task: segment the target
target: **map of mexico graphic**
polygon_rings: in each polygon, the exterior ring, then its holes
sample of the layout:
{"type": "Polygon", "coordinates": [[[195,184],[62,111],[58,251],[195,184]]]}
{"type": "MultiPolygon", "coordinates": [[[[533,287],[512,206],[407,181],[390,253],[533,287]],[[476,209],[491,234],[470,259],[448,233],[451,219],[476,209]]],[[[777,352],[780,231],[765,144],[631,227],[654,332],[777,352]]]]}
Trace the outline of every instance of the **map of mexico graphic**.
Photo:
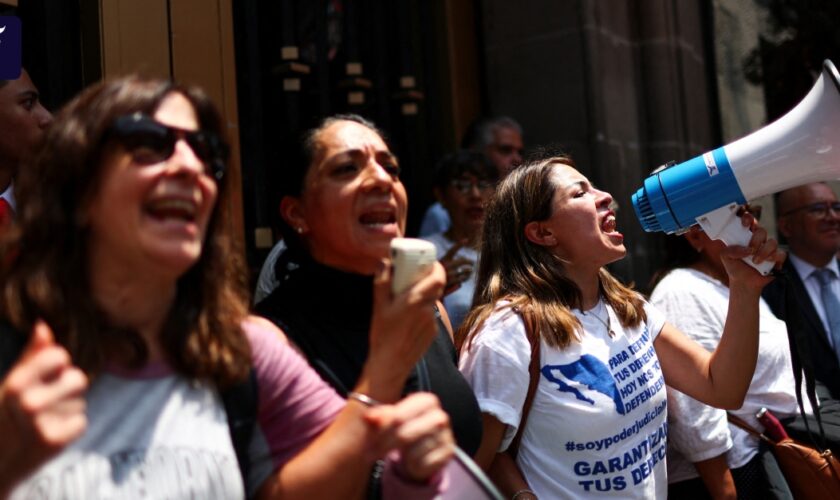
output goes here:
{"type": "Polygon", "coordinates": [[[610,343],[607,350],[583,348],[579,351],[545,359],[540,370],[541,377],[550,384],[555,397],[569,405],[570,413],[565,417],[587,423],[577,426],[575,432],[559,435],[553,453],[568,469],[565,494],[576,496],[601,493],[620,496],[630,489],[643,488],[653,496],[658,486],[650,480],[655,475],[664,475],[664,462],[668,430],[664,378],[653,344],[654,338],[645,324],[638,329],[610,343]],[[620,416],[619,420],[609,417],[609,413],[620,416]],[[605,413],[598,413],[594,408],[602,408],[605,413]]]}

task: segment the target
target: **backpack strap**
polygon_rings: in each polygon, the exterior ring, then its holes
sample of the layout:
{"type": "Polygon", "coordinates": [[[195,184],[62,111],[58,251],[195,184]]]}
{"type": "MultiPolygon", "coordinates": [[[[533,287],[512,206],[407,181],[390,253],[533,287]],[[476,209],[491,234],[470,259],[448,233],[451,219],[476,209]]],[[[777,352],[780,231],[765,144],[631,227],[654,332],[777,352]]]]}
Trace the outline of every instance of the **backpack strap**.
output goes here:
{"type": "Polygon", "coordinates": [[[531,348],[531,354],[529,364],[529,382],[528,391],[523,405],[522,414],[517,430],[516,434],[508,448],[508,453],[515,458],[518,453],[518,450],[536,392],[539,380],[540,344],[540,340],[539,329],[534,316],[528,308],[523,310],[516,310],[522,319],[525,328],[525,332],[531,348]]]}
{"type": "Polygon", "coordinates": [[[247,378],[243,381],[219,393],[227,416],[229,430],[240,471],[246,491],[246,497],[251,498],[247,491],[248,479],[250,468],[250,458],[248,453],[250,444],[257,421],[258,401],[258,384],[255,370],[252,366],[247,378]]]}

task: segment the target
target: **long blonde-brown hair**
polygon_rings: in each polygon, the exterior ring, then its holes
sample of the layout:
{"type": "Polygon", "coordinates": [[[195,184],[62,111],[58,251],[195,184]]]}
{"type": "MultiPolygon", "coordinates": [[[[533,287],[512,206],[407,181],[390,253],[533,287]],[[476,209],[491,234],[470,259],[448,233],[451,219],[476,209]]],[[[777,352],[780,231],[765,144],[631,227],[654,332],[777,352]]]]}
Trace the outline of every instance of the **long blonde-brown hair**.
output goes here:
{"type": "MultiPolygon", "coordinates": [[[[574,340],[580,340],[581,324],[570,309],[581,307],[581,293],[579,288],[566,274],[566,263],[547,249],[528,240],[525,235],[525,227],[529,222],[548,220],[552,214],[552,201],[557,189],[552,173],[556,165],[576,166],[569,156],[561,155],[526,164],[513,171],[499,186],[488,207],[484,222],[475,294],[471,311],[457,332],[456,343],[459,349],[468,348],[470,339],[474,337],[488,317],[496,310],[498,301],[509,301],[507,307],[522,314],[530,314],[539,335],[551,346],[561,349],[567,347],[574,340]]],[[[601,293],[625,327],[637,326],[646,319],[643,300],[640,295],[614,278],[605,268],[599,271],[601,293]]]]}
{"type": "MultiPolygon", "coordinates": [[[[44,319],[53,330],[57,341],[69,351],[74,363],[91,376],[99,372],[110,358],[124,359],[132,366],[141,366],[147,358],[147,349],[138,333],[110,326],[95,302],[90,289],[88,253],[89,230],[83,213],[90,200],[97,195],[102,178],[109,167],[104,157],[110,146],[106,133],[117,118],[137,112],[151,115],[167,95],[180,92],[193,106],[201,129],[222,136],[222,126],[218,112],[203,91],[158,80],[130,77],[93,86],[79,95],[62,110],[48,132],[43,149],[33,163],[21,169],[15,184],[18,203],[17,225],[5,234],[0,248],[0,293],[0,315],[20,332],[30,332],[36,319],[44,319]]],[[[228,175],[219,182],[219,199],[212,213],[200,260],[178,280],[176,297],[161,332],[161,343],[169,363],[178,372],[189,377],[211,379],[222,388],[245,378],[250,367],[250,348],[240,326],[248,311],[244,280],[245,274],[241,254],[233,249],[229,225],[220,208],[227,201],[228,175]]]]}

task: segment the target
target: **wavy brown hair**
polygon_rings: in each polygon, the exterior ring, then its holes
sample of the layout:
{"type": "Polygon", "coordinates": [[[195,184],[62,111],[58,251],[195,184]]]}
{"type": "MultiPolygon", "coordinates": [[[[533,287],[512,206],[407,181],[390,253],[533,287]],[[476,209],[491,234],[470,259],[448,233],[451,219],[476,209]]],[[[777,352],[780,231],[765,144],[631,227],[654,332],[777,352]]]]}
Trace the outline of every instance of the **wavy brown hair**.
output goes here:
{"type": "MultiPolygon", "coordinates": [[[[30,332],[36,319],[44,319],[53,330],[57,341],[69,351],[75,364],[92,376],[98,374],[109,359],[125,360],[132,367],[140,367],[148,358],[147,348],[137,332],[120,329],[108,323],[92,296],[89,276],[88,248],[90,233],[84,214],[91,201],[97,196],[104,174],[109,167],[106,156],[118,146],[108,143],[106,133],[118,117],[138,112],[152,115],[165,97],[172,93],[182,94],[193,106],[201,129],[223,136],[220,116],[208,97],[198,89],[160,80],[129,77],[91,86],[75,98],[58,114],[34,163],[21,169],[15,185],[18,204],[17,225],[5,234],[0,248],[2,289],[0,315],[20,332],[30,332]]],[[[245,378],[250,368],[250,347],[240,327],[248,312],[241,253],[233,248],[229,223],[223,213],[229,190],[226,176],[219,183],[219,197],[210,219],[202,253],[197,263],[178,279],[176,297],[161,332],[161,343],[168,361],[176,371],[188,377],[212,380],[222,388],[245,378]]]]}
{"type": "MultiPolygon", "coordinates": [[[[550,346],[561,349],[580,339],[581,325],[570,309],[581,307],[581,291],[566,273],[566,263],[547,249],[528,240],[525,235],[525,227],[529,222],[548,220],[552,214],[552,201],[558,188],[552,175],[555,165],[576,166],[570,156],[559,155],[525,164],[512,172],[498,187],[485,216],[473,307],[456,334],[456,345],[463,350],[502,300],[510,301],[506,307],[521,314],[531,314],[538,333],[550,346]]],[[[622,284],[602,267],[599,273],[601,293],[626,328],[636,326],[646,319],[642,297],[630,288],[622,284]]]]}

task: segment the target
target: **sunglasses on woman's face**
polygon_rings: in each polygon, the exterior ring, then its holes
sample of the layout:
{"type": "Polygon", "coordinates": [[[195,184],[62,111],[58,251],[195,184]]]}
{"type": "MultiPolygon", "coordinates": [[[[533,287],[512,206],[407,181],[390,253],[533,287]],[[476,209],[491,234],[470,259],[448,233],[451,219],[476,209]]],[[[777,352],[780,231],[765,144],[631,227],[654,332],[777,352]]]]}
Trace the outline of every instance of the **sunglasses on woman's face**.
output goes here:
{"type": "Polygon", "coordinates": [[[206,173],[218,182],[223,178],[228,151],[227,147],[216,134],[208,131],[191,131],[165,125],[144,114],[136,113],[117,118],[108,132],[107,138],[120,144],[132,157],[133,161],[141,165],[150,165],[165,161],[171,157],[174,152],[176,143],[181,139],[185,140],[196,156],[205,166],[206,173]]]}

